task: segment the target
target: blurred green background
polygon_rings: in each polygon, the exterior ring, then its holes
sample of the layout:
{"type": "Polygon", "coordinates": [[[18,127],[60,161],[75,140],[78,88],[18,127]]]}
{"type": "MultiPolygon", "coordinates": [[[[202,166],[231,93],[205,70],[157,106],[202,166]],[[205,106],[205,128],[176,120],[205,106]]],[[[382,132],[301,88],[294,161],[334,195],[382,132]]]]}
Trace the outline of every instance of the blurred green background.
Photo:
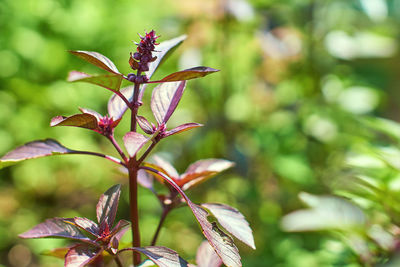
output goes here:
{"type": "MultiPolygon", "coordinates": [[[[395,0],[206,0],[198,1],[176,0],[119,1],[101,0],[0,0],[0,155],[28,141],[50,137],[73,149],[103,151],[115,155],[109,144],[96,133],[76,128],[49,128],[49,121],[53,116],[76,114],[78,107],[85,107],[105,113],[110,92],[90,84],[70,84],[65,81],[68,71],[76,69],[90,73],[102,73],[99,69],[68,54],[66,50],[86,50],[100,52],[113,60],[122,72],[129,73],[128,59],[139,33],[153,29],[161,36],[160,42],[186,33],[189,39],[155,72],[157,77],[185,68],[201,65],[222,69],[219,73],[189,83],[182,102],[170,121],[170,127],[191,121],[206,124],[203,128],[165,139],[155,151],[174,162],[181,173],[190,163],[203,158],[220,157],[235,161],[237,167],[188,192],[194,202],[222,202],[238,208],[247,218],[253,228],[257,250],[253,251],[238,242],[244,266],[316,267],[321,266],[370,266],[380,264],[390,264],[398,249],[400,198],[400,127],[395,121],[399,120],[400,84],[400,2],[395,0]],[[320,232],[290,233],[282,230],[281,222],[284,215],[304,207],[298,196],[301,191],[317,195],[339,195],[362,211],[364,217],[349,227],[323,225],[320,232]]],[[[62,260],[40,255],[46,250],[65,245],[62,240],[19,240],[17,235],[47,218],[77,216],[95,217],[95,205],[100,194],[114,183],[127,183],[111,163],[98,158],[79,156],[64,156],[32,160],[0,171],[0,266],[62,266],[62,260]]],[[[193,263],[197,247],[203,238],[191,212],[186,208],[171,212],[157,244],[171,247],[193,263]]],[[[157,225],[161,207],[148,191],[140,189],[140,204],[142,237],[144,244],[149,242],[157,225]]],[[[341,216],[347,211],[334,203],[321,208],[342,225],[341,216]]],[[[127,190],[125,186],[118,217],[129,218],[127,190]]],[[[323,222],[324,213],[317,213],[290,223],[323,222]]],[[[118,130],[119,139],[128,129],[128,122],[124,120],[118,130]]],[[[148,88],[144,102],[147,106],[150,92],[148,88]]],[[[151,118],[146,106],[141,113],[151,118]]],[[[352,214],[342,220],[352,222],[352,214]]]]}

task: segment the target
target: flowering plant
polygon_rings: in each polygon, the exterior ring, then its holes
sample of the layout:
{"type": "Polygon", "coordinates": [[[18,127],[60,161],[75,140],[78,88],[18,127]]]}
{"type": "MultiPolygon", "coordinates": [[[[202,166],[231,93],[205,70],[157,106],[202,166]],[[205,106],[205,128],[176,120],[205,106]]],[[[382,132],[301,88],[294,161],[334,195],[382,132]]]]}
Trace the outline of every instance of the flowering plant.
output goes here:
{"type": "Polygon", "coordinates": [[[105,88],[113,93],[108,103],[108,114],[104,116],[95,111],[81,108],[81,113],[70,116],[57,116],[51,120],[50,126],[72,126],[93,130],[108,139],[119,154],[119,158],[96,152],[72,150],[51,139],[33,141],[13,150],[0,159],[0,168],[4,167],[29,159],[54,155],[71,154],[86,154],[105,158],[121,166],[129,178],[130,221],[121,220],[113,227],[121,191],[121,185],[115,185],[108,189],[100,198],[96,208],[97,223],[82,217],[49,219],[19,236],[23,238],[41,238],[54,237],[71,239],[79,243],[65,249],[65,266],[101,266],[113,259],[118,266],[124,266],[120,254],[131,250],[134,267],[142,263],[141,254],[145,255],[158,266],[190,266],[176,252],[168,248],[156,245],[158,235],[165,218],[172,209],[187,204],[198,222],[207,241],[200,246],[196,260],[198,266],[219,266],[223,263],[227,266],[241,266],[240,254],[232,239],[223,229],[251,247],[255,248],[252,232],[243,215],[237,210],[225,204],[208,203],[194,204],[186,194],[185,191],[233,166],[232,162],[220,159],[201,160],[191,164],[181,176],[171,164],[159,157],[154,157],[153,163],[145,162],[148,155],[162,139],[201,126],[197,123],[185,123],[168,131],[167,124],[183,95],[187,80],[199,78],[219,71],[208,67],[197,67],[173,73],[160,80],[151,80],[152,75],[168,54],[184,40],[183,36],[158,44],[156,33],[152,31],[140,37],[136,52],[130,55],[129,64],[136,73],[122,74],[111,60],[99,53],[87,51],[71,51],[69,52],[108,72],[108,74],[92,75],[76,71],[69,72],[68,80],[72,82],[80,81],[95,84],[105,88]],[[150,189],[159,200],[163,209],[158,226],[150,246],[142,246],[140,236],[137,194],[138,184],[150,189]],[[142,104],[142,98],[148,83],[159,83],[153,90],[150,106],[156,122],[152,123],[145,117],[138,115],[138,111],[142,104]],[[130,122],[130,131],[123,136],[124,151],[114,136],[114,131],[128,109],[131,111],[130,122]],[[132,246],[123,248],[118,244],[129,225],[132,230],[132,246]],[[159,194],[153,187],[153,178],[168,188],[168,195],[159,194]],[[122,80],[132,82],[131,86],[121,88],[122,80]],[[139,133],[137,124],[143,133],[139,133]]]}

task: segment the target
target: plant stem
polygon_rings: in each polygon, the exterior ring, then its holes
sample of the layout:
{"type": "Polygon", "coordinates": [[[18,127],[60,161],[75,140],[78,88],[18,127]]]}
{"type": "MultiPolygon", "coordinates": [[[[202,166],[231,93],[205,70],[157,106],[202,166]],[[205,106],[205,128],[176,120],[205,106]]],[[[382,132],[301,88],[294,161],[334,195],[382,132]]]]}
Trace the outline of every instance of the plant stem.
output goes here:
{"type": "MultiPolygon", "coordinates": [[[[138,112],[139,104],[138,100],[140,88],[140,83],[135,83],[134,88],[134,92],[132,105],[131,122],[131,131],[136,132],[136,117],[138,112]]],[[[142,72],[138,71],[136,76],[140,76],[142,72]]]]}
{"type": "Polygon", "coordinates": [[[101,157],[109,160],[120,165],[125,166],[126,166],[126,164],[120,160],[114,157],[100,153],[88,151],[78,151],[74,150],[74,151],[69,152],[69,154],[78,154],[89,155],[101,157]]]}
{"type": "Polygon", "coordinates": [[[114,259],[118,267],[123,267],[123,265],[121,261],[118,256],[119,255],[115,255],[114,259]]]}
{"type": "MultiPolygon", "coordinates": [[[[140,247],[140,239],[139,220],[138,209],[137,186],[137,174],[138,170],[135,164],[133,167],[128,169],[129,173],[129,184],[130,206],[131,227],[132,231],[132,246],[135,247],[140,247]]],[[[134,266],[138,265],[141,261],[141,257],[139,253],[140,252],[133,251],[133,258],[134,266]]]]}
{"type": "Polygon", "coordinates": [[[126,97],[119,91],[117,91],[107,87],[103,87],[106,89],[114,93],[121,98],[128,107],[130,107],[130,103],[126,97]]]}
{"type": "Polygon", "coordinates": [[[152,150],[158,142],[159,141],[155,141],[155,139],[152,143],[147,149],[142,156],[138,159],[137,164],[140,165],[152,150]]]}
{"type": "Polygon", "coordinates": [[[114,134],[110,135],[112,136],[107,136],[107,137],[111,142],[120,155],[126,164],[128,162],[127,158],[119,145],[116,141],[114,137],[114,134]]]}
{"type": "Polygon", "coordinates": [[[147,170],[156,174],[160,176],[166,181],[173,187],[175,188],[177,192],[181,195],[188,204],[189,206],[192,204],[193,204],[190,200],[186,195],[182,189],[176,184],[174,180],[167,175],[162,172],[150,167],[144,166],[140,166],[139,169],[142,169],[147,170]]]}
{"type": "MultiPolygon", "coordinates": [[[[130,211],[132,235],[132,247],[141,247],[139,223],[138,204],[138,193],[137,195],[138,187],[137,179],[138,167],[139,165],[137,164],[136,155],[129,159],[128,169],[129,175],[129,187],[130,207],[130,211]]],[[[131,125],[130,127],[131,131],[136,132],[136,126],[137,122],[136,117],[138,112],[139,104],[138,99],[140,87],[140,83],[135,83],[134,87],[133,100],[131,104],[131,125]]],[[[135,266],[140,264],[141,260],[141,256],[139,252],[133,250],[133,265],[135,266]]],[[[140,71],[138,71],[136,76],[140,76],[140,71]]]]}
{"type": "Polygon", "coordinates": [[[154,246],[155,245],[160,231],[164,222],[166,217],[171,209],[163,207],[163,211],[161,216],[160,219],[158,226],[152,240],[151,245],[152,246],[154,246]]]}

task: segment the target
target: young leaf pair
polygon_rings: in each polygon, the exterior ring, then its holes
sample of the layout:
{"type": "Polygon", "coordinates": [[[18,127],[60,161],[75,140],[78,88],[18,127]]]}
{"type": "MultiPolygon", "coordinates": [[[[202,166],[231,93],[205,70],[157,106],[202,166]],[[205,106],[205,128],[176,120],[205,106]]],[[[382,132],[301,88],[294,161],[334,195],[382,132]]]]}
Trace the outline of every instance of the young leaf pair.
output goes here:
{"type": "Polygon", "coordinates": [[[186,81],[176,82],[163,83],[154,88],[153,91],[151,101],[151,109],[156,120],[157,126],[151,123],[145,118],[142,116],[138,116],[138,123],[140,127],[145,133],[149,134],[153,134],[158,132],[158,137],[161,138],[173,135],[184,131],[202,126],[202,124],[194,123],[186,123],[175,128],[169,131],[166,129],[166,125],[169,119],[175,110],[182,96],[186,86],[186,81]]]}

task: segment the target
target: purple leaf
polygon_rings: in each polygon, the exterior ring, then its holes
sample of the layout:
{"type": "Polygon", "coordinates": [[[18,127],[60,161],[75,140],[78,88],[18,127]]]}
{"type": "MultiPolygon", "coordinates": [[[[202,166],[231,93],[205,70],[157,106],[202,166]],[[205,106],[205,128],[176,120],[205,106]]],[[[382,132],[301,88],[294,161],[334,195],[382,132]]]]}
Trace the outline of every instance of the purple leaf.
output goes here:
{"type": "MultiPolygon", "coordinates": [[[[157,59],[149,64],[149,71],[146,72],[147,77],[150,79],[153,74],[158,66],[162,63],[163,59],[167,57],[173,50],[175,48],[183,42],[186,38],[186,36],[182,36],[166,41],[162,42],[157,48],[158,52],[154,52],[152,56],[157,56],[157,59]]],[[[128,108],[125,103],[121,100],[119,96],[115,94],[113,94],[110,99],[108,103],[108,112],[111,117],[115,120],[119,120],[121,118],[128,108]]],[[[134,86],[129,86],[120,90],[120,92],[130,101],[132,101],[133,92],[134,86]]],[[[147,84],[141,86],[140,91],[142,95],[147,84]]]]}
{"type": "Polygon", "coordinates": [[[209,243],[208,241],[203,241],[199,247],[197,251],[196,258],[197,267],[218,267],[222,265],[222,261],[218,255],[215,252],[213,248],[209,243]]]}
{"type": "Polygon", "coordinates": [[[113,235],[123,230],[126,230],[122,232],[126,233],[124,232],[129,229],[126,228],[131,224],[128,221],[124,220],[120,220],[113,229],[112,228],[111,234],[113,234],[113,235]]]}
{"type": "Polygon", "coordinates": [[[1,158],[0,159],[0,169],[17,163],[24,160],[43,157],[47,156],[73,153],[76,152],[65,147],[56,141],[52,139],[47,139],[45,140],[41,140],[30,142],[11,151],[1,158]]]}
{"type": "Polygon", "coordinates": [[[97,121],[98,121],[102,118],[104,117],[99,113],[93,110],[86,108],[79,108],[80,111],[85,114],[89,114],[95,117],[96,117],[97,121]]]}
{"type": "Polygon", "coordinates": [[[182,125],[181,125],[171,130],[166,132],[165,137],[169,136],[182,132],[195,128],[203,126],[202,124],[194,123],[187,123],[182,125]]]}
{"type": "Polygon", "coordinates": [[[151,81],[147,83],[173,82],[176,81],[183,81],[197,78],[205,76],[219,71],[219,70],[208,67],[198,66],[200,67],[196,67],[177,72],[171,74],[158,81],[151,81]]]}
{"type": "Polygon", "coordinates": [[[154,131],[152,126],[145,117],[141,116],[137,116],[137,121],[140,127],[145,133],[149,134],[153,134],[154,131]]]}
{"type": "MultiPolygon", "coordinates": [[[[185,40],[187,36],[183,35],[160,43],[157,47],[157,51],[154,51],[152,55],[156,57],[155,61],[149,63],[149,69],[146,73],[147,78],[150,79],[156,70],[173,51],[185,40]]],[[[144,92],[147,86],[147,84],[143,84],[140,89],[139,96],[139,101],[141,101],[143,97],[144,92]]]]}
{"type": "Polygon", "coordinates": [[[101,86],[102,87],[116,91],[118,91],[120,88],[122,81],[122,75],[118,74],[114,74],[100,75],[93,76],[82,72],[76,71],[71,71],[68,76],[67,80],[70,82],[85,82],[101,86]]]}
{"type": "Polygon", "coordinates": [[[183,94],[185,87],[186,83],[184,80],[183,82],[169,83],[164,83],[159,85],[153,89],[152,97],[151,102],[151,108],[155,118],[158,124],[166,123],[172,114],[175,110],[183,94]]]}
{"type": "MultiPolygon", "coordinates": [[[[111,117],[115,120],[117,120],[121,118],[128,108],[126,104],[118,95],[114,94],[110,97],[110,98],[108,102],[108,112],[111,117]]],[[[134,86],[127,86],[129,87],[122,88],[120,91],[122,95],[131,102],[132,102],[133,98],[132,99],[134,88],[134,86]]]]}
{"type": "MultiPolygon", "coordinates": [[[[147,162],[143,162],[142,165],[144,167],[153,169],[157,171],[158,172],[149,172],[149,174],[150,174],[155,178],[162,184],[166,183],[166,182],[163,176],[162,177],[159,173],[163,174],[169,177],[170,177],[166,170],[165,170],[161,167],[155,164],[147,162]]],[[[172,177],[171,179],[172,179],[175,181],[174,179],[176,178],[172,177]]]]}
{"type": "Polygon", "coordinates": [[[99,224],[106,222],[110,228],[113,225],[118,207],[119,198],[120,198],[121,189],[121,185],[117,184],[108,189],[104,194],[102,194],[100,198],[96,207],[97,221],[98,219],[99,224]]]}
{"type": "Polygon", "coordinates": [[[128,132],[123,138],[124,144],[130,157],[134,157],[138,151],[142,148],[149,139],[144,136],[143,135],[136,132],[128,132]]]}
{"type": "Polygon", "coordinates": [[[74,225],[91,234],[96,237],[99,237],[99,230],[98,225],[94,222],[86,218],[79,217],[75,217],[73,220],[74,225]]]}
{"type": "Polygon", "coordinates": [[[145,171],[143,170],[139,170],[138,173],[138,183],[142,186],[146,188],[152,190],[150,191],[154,191],[153,186],[153,177],[145,171]]]}
{"type": "Polygon", "coordinates": [[[208,221],[207,217],[209,215],[207,211],[198,205],[194,204],[187,196],[181,188],[169,177],[163,173],[157,170],[147,167],[142,167],[142,168],[157,174],[161,177],[176,189],[181,195],[185,200],[199,223],[203,233],[211,245],[222,260],[225,265],[232,267],[238,267],[242,266],[239,253],[237,248],[234,243],[231,237],[222,231],[215,222],[212,223],[208,221]]]}
{"type": "MultiPolygon", "coordinates": [[[[108,113],[116,120],[120,119],[126,111],[128,107],[124,101],[117,95],[113,94],[110,98],[108,102],[108,113]]],[[[121,89],[120,91],[129,102],[132,102],[133,98],[134,86],[129,86],[121,89]]],[[[142,84],[140,88],[139,98],[139,102],[142,98],[142,95],[147,85],[146,84],[142,84]]]]}
{"type": "Polygon", "coordinates": [[[152,157],[152,158],[156,165],[157,165],[162,169],[164,170],[165,174],[174,179],[178,179],[179,178],[179,174],[175,168],[167,161],[160,157],[156,155],[152,157]]]}
{"type": "Polygon", "coordinates": [[[149,71],[146,72],[147,77],[150,79],[154,72],[155,72],[159,65],[161,65],[165,58],[167,58],[169,54],[170,54],[185,40],[187,36],[186,35],[182,35],[182,36],[177,37],[160,43],[157,47],[157,51],[152,53],[153,57],[156,55],[157,59],[149,64],[149,71]]]}
{"type": "Polygon", "coordinates": [[[75,226],[65,221],[69,219],[59,218],[51,218],[53,219],[48,219],[44,222],[37,225],[30,230],[26,232],[19,235],[19,237],[24,238],[44,238],[48,237],[59,238],[65,238],[83,241],[91,243],[91,240],[80,232],[80,230],[75,226]]]}
{"type": "Polygon", "coordinates": [[[158,266],[163,267],[184,267],[188,266],[188,263],[178,255],[178,253],[168,248],[160,246],[146,246],[148,247],[138,248],[136,247],[128,248],[118,251],[121,252],[129,250],[132,251],[137,251],[142,253],[145,255],[158,266]]]}
{"type": "Polygon", "coordinates": [[[199,206],[191,202],[187,202],[194,214],[202,229],[204,235],[221,259],[226,266],[234,267],[238,267],[242,266],[240,259],[239,252],[233,241],[231,237],[225,233],[219,228],[215,222],[212,223],[207,220],[208,212],[199,206]]]}
{"type": "Polygon", "coordinates": [[[120,220],[114,228],[112,232],[114,236],[114,238],[118,241],[122,238],[125,233],[129,230],[129,227],[125,227],[131,224],[130,223],[124,220],[120,220]]]}
{"type": "Polygon", "coordinates": [[[234,163],[230,161],[221,159],[208,159],[202,160],[197,161],[189,166],[185,173],[181,175],[178,184],[181,185],[184,190],[186,190],[198,184],[203,182],[221,172],[225,170],[234,166],[234,163]]]}
{"type": "Polygon", "coordinates": [[[234,163],[230,161],[222,159],[204,159],[206,160],[201,160],[197,161],[189,166],[185,172],[185,174],[196,173],[207,171],[217,172],[221,172],[234,166],[234,163]]]}
{"type": "Polygon", "coordinates": [[[70,50],[68,52],[81,58],[92,64],[109,72],[111,72],[117,74],[121,74],[118,70],[115,65],[110,59],[103,55],[97,52],[87,51],[74,51],[70,50]]]}
{"type": "Polygon", "coordinates": [[[101,249],[94,247],[90,247],[83,245],[77,245],[73,247],[72,247],[65,256],[65,262],[64,266],[67,267],[83,267],[87,265],[96,260],[96,258],[101,257],[102,251],[101,249]]]}
{"type": "Polygon", "coordinates": [[[98,126],[98,121],[96,117],[90,114],[78,114],[67,117],[61,116],[57,116],[51,119],[50,126],[54,127],[55,126],[71,126],[83,128],[90,129],[92,130],[97,128],[98,126]]]}
{"type": "Polygon", "coordinates": [[[252,231],[248,223],[245,218],[238,210],[234,208],[224,204],[210,203],[205,203],[200,205],[209,210],[223,227],[234,236],[252,248],[256,249],[253,236],[252,231]]]}

